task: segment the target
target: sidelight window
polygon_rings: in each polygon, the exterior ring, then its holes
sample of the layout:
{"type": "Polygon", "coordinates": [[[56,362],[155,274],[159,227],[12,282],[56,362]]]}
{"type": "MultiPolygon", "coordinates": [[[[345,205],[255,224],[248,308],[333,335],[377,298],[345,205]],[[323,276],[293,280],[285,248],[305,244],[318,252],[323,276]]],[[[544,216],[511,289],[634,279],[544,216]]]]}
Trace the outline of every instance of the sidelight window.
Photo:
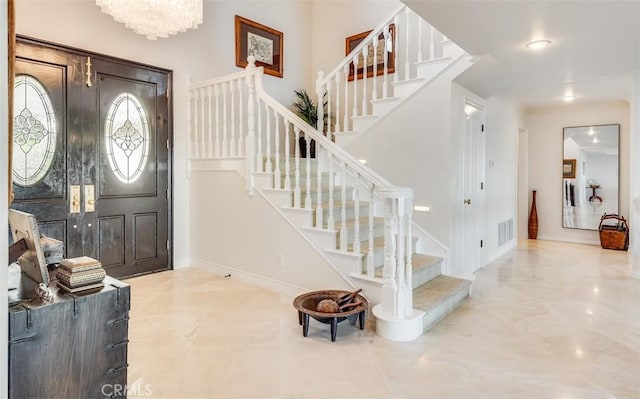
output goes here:
{"type": "Polygon", "coordinates": [[[12,169],[14,182],[23,187],[33,186],[43,179],[51,167],[56,148],[57,125],[51,100],[48,94],[40,82],[30,75],[16,75],[14,87],[13,152],[13,160],[12,169]]]}
{"type": "Polygon", "coordinates": [[[149,144],[150,138],[149,125],[145,110],[138,99],[132,93],[122,93],[115,98],[108,109],[105,125],[105,133],[106,151],[110,166],[112,170],[119,180],[125,183],[133,183],[140,177],[146,165],[149,154],[149,144]]]}

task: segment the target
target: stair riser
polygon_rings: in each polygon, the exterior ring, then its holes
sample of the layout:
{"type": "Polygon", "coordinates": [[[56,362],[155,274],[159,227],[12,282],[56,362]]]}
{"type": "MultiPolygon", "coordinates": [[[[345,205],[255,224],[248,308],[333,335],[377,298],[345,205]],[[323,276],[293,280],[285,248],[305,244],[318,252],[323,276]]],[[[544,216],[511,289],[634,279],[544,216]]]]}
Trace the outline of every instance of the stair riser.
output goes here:
{"type": "Polygon", "coordinates": [[[460,303],[470,295],[471,286],[468,285],[458,290],[455,294],[449,297],[435,308],[426,313],[423,319],[423,330],[427,331],[450,313],[457,308],[460,303]]]}
{"type": "Polygon", "coordinates": [[[412,289],[419,287],[424,284],[440,275],[442,270],[442,262],[437,263],[421,269],[412,273],[412,289]]]}
{"type": "MultiPolygon", "coordinates": [[[[441,71],[442,71],[447,64],[439,62],[430,62],[428,63],[421,63],[417,64],[417,76],[427,79],[431,79],[432,78],[441,71]]],[[[447,63],[451,59],[446,59],[447,63]]]]}
{"type": "MultiPolygon", "coordinates": [[[[373,232],[374,238],[383,237],[384,235],[384,223],[374,224],[373,232]]],[[[359,230],[358,228],[360,241],[364,238],[368,237],[369,231],[369,225],[365,223],[361,223],[359,230]]],[[[347,228],[347,243],[352,244],[354,240],[355,234],[355,227],[347,228]]],[[[336,235],[336,248],[339,248],[340,244],[341,233],[339,229],[336,235]]]]}
{"type": "MultiPolygon", "coordinates": [[[[311,185],[311,189],[310,193],[312,204],[316,204],[318,199],[317,192],[317,186],[311,185]]],[[[333,197],[334,201],[340,201],[342,198],[342,191],[341,187],[334,187],[333,193],[333,197]]],[[[321,201],[326,203],[329,199],[329,191],[328,187],[323,187],[321,194],[321,201]]],[[[346,188],[345,195],[347,201],[352,200],[353,194],[353,189],[348,187],[346,188]]],[[[301,203],[304,207],[304,203],[306,196],[306,183],[304,188],[301,183],[301,203]]]]}
{"type": "MultiPolygon", "coordinates": [[[[384,246],[374,247],[373,253],[374,259],[374,267],[383,266],[384,262],[384,246]]],[[[367,258],[369,255],[368,250],[362,250],[366,252],[364,252],[364,262],[368,262],[367,258]]],[[[417,238],[414,237],[412,238],[413,244],[412,248],[416,248],[417,238]]],[[[364,237],[361,242],[366,245],[368,237],[364,237]]]]}
{"type": "Polygon", "coordinates": [[[394,101],[373,101],[372,104],[372,114],[375,115],[384,115],[389,112],[396,107],[399,102],[399,97],[398,100],[394,101]]]}
{"type": "Polygon", "coordinates": [[[461,48],[451,41],[450,41],[443,43],[443,47],[442,49],[443,53],[442,56],[444,57],[448,57],[455,58],[463,54],[465,52],[461,48]]]}
{"type": "MultiPolygon", "coordinates": [[[[301,157],[299,160],[299,166],[300,170],[306,173],[306,169],[307,159],[301,157]]],[[[318,162],[317,162],[316,158],[310,158],[310,171],[316,171],[318,166],[318,162]]],[[[293,155],[289,159],[289,163],[290,173],[293,174],[295,170],[295,159],[293,155]]],[[[279,162],[279,168],[284,175],[286,168],[286,159],[281,158],[279,162]]],[[[276,170],[276,161],[272,159],[271,164],[271,170],[276,170]]],[[[266,168],[267,163],[266,160],[263,164],[263,168],[267,169],[266,168]]]]}
{"type": "Polygon", "coordinates": [[[421,85],[421,83],[413,83],[398,85],[394,86],[394,96],[403,98],[408,96],[410,95],[418,89],[421,85]]]}
{"type": "Polygon", "coordinates": [[[370,115],[373,117],[361,118],[356,118],[352,119],[353,123],[353,130],[360,132],[363,132],[376,123],[376,122],[378,118],[374,115],[370,115]]]}
{"type": "MultiPolygon", "coordinates": [[[[342,211],[341,204],[334,204],[334,221],[337,223],[342,221],[342,211]]],[[[369,207],[368,203],[365,203],[359,207],[359,218],[365,217],[369,216],[369,207]]],[[[355,218],[355,209],[353,204],[349,204],[346,209],[346,220],[349,220],[355,218]]],[[[328,207],[324,207],[322,213],[323,211],[323,224],[326,228],[329,217],[329,211],[328,207]]],[[[314,221],[315,219],[315,210],[314,212],[314,221]]]]}
{"type": "MultiPolygon", "coordinates": [[[[306,174],[302,175],[301,173],[299,182],[301,189],[306,187],[306,174]]],[[[311,187],[317,189],[318,180],[316,175],[312,175],[310,181],[311,179],[311,187]]],[[[323,175],[321,182],[322,186],[329,186],[329,175],[323,175]]],[[[295,188],[295,177],[293,174],[290,178],[290,184],[291,188],[295,188]]],[[[283,175],[280,180],[280,185],[282,190],[285,186],[285,176],[283,175]]],[[[273,179],[273,183],[275,186],[276,182],[275,176],[273,179]]],[[[277,186],[273,188],[278,188],[277,186]]]]}

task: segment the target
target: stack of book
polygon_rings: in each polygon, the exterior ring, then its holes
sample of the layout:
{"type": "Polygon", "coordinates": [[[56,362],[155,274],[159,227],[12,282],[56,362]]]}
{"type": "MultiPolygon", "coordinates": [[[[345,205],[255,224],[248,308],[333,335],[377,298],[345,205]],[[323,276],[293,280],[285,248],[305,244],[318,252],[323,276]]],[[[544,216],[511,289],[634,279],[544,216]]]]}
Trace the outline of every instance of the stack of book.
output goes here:
{"type": "Polygon", "coordinates": [[[57,271],[58,287],[67,292],[73,293],[86,290],[91,290],[104,287],[103,280],[106,275],[106,271],[102,268],[101,261],[85,256],[75,258],[65,259],[61,261],[57,271]]]}

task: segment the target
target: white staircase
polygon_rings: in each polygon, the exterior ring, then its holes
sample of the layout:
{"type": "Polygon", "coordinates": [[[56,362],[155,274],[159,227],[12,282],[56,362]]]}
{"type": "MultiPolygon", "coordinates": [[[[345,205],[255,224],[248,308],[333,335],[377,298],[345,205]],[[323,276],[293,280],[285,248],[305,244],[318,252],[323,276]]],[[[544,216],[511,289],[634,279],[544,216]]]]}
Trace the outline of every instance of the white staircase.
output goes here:
{"type": "MultiPolygon", "coordinates": [[[[251,56],[246,71],[191,85],[190,115],[191,119],[190,163],[201,169],[237,169],[244,175],[249,196],[257,192],[268,200],[330,264],[357,287],[362,288],[373,307],[372,312],[376,319],[376,332],[385,337],[400,342],[415,338],[453,310],[471,291],[471,282],[442,274],[448,250],[412,222],[413,194],[411,189],[395,186],[362,164],[320,132],[325,130],[339,142],[344,137],[362,134],[378,120],[392,113],[396,107],[465,54],[403,5],[382,23],[329,75],[319,74],[317,89],[320,105],[327,97],[327,107],[319,109],[319,125],[316,131],[284,106],[271,98],[262,87],[263,68],[256,68],[251,56]],[[409,49],[413,43],[420,53],[423,46],[422,39],[415,41],[410,33],[423,32],[427,38],[426,58],[419,54],[414,61],[407,50],[407,56],[395,58],[395,73],[390,73],[386,59],[380,76],[348,82],[348,60],[357,65],[357,54],[362,51],[365,60],[369,42],[375,50],[380,35],[386,44],[392,38],[395,53],[400,48],[409,49]],[[300,158],[300,137],[310,155],[310,139],[314,139],[317,158],[300,158]],[[324,129],[322,122],[324,113],[329,113],[331,123],[324,129]],[[405,45],[399,39],[407,26],[415,26],[404,35],[408,41],[405,45]]],[[[374,77],[378,66],[371,66],[374,77]]]]}

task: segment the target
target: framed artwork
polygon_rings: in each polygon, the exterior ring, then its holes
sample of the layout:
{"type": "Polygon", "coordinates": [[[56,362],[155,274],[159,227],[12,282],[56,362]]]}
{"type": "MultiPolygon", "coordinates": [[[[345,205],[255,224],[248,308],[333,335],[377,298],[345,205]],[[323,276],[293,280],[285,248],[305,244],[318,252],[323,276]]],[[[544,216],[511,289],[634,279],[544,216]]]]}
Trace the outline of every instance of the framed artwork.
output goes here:
{"type": "MultiPolygon", "coordinates": [[[[390,36],[389,37],[390,42],[385,48],[384,37],[382,31],[378,37],[378,42],[377,51],[374,58],[373,44],[370,44],[367,55],[366,68],[367,77],[373,77],[374,67],[374,62],[377,64],[376,69],[376,76],[384,74],[384,57],[386,52],[387,60],[387,72],[390,74],[395,72],[395,25],[391,24],[389,27],[390,36]],[[392,51],[384,51],[389,47],[392,51]]],[[[371,32],[371,30],[345,38],[345,55],[349,55],[371,32]]],[[[352,61],[349,65],[348,81],[352,81],[356,75],[358,79],[362,79],[365,69],[362,53],[358,59],[358,67],[354,75],[354,67],[352,61]]]]}
{"type": "Polygon", "coordinates": [[[262,66],[266,74],[282,78],[283,76],[283,33],[281,32],[245,18],[235,15],[235,22],[236,66],[244,68],[248,65],[247,58],[252,54],[256,60],[256,66],[262,66]]]}
{"type": "Polygon", "coordinates": [[[576,159],[564,159],[563,162],[563,178],[570,179],[574,179],[576,174],[576,159]]]}

